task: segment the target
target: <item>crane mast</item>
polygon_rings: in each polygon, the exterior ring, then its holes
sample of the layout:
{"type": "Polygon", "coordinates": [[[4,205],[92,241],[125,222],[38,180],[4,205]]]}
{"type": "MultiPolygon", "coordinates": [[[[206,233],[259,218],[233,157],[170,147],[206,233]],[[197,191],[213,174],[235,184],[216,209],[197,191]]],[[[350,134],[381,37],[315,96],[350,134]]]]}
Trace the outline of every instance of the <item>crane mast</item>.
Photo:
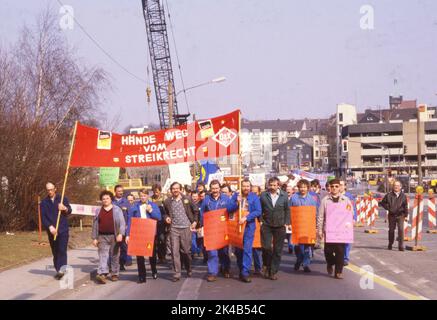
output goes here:
{"type": "Polygon", "coordinates": [[[161,0],[142,0],[143,11],[146,27],[151,64],[156,98],[160,124],[161,129],[167,128],[187,122],[188,115],[185,114],[181,115],[179,113],[174,82],[173,71],[172,66],[164,8],[161,0]]]}

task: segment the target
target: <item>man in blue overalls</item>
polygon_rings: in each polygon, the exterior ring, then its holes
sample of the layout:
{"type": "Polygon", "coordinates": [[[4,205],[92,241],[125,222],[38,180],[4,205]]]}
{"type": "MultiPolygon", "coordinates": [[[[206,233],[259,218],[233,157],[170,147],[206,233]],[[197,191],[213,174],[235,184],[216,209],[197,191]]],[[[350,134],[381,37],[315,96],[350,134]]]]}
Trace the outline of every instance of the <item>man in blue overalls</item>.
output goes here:
{"type": "MultiPolygon", "coordinates": [[[[115,185],[114,190],[115,196],[113,201],[113,205],[116,205],[122,209],[122,210],[126,225],[127,225],[128,221],[128,210],[131,206],[128,200],[123,196],[124,192],[122,185],[115,185]]],[[[124,237],[120,247],[120,261],[119,259],[120,267],[120,271],[124,271],[126,266],[132,266],[132,257],[127,255],[127,245],[125,241],[125,237],[124,237]]]]}
{"type": "Polygon", "coordinates": [[[65,196],[61,205],[61,195],[57,194],[55,186],[50,182],[46,184],[47,197],[42,200],[40,204],[42,223],[47,231],[49,241],[53,257],[53,261],[56,272],[55,279],[59,280],[65,275],[62,271],[62,267],[67,265],[67,249],[69,237],[69,228],[67,216],[73,212],[68,200],[65,196]],[[59,223],[57,227],[58,212],[61,212],[59,223]],[[56,240],[53,239],[56,235],[56,240]]]}
{"type": "MultiPolygon", "coordinates": [[[[307,180],[303,179],[298,182],[299,192],[295,193],[291,198],[289,203],[290,207],[307,206],[314,206],[316,213],[319,205],[316,200],[313,196],[309,194],[310,184],[307,180]]],[[[312,248],[312,244],[296,244],[296,253],[297,259],[294,268],[297,272],[302,264],[304,268],[304,272],[311,272],[309,266],[311,262],[312,248]]],[[[293,220],[291,223],[293,224],[293,220]]]]}
{"type": "Polygon", "coordinates": [[[239,204],[241,204],[242,212],[242,216],[238,223],[242,225],[242,224],[246,223],[243,236],[243,248],[235,248],[235,253],[237,258],[237,262],[240,272],[239,279],[246,283],[250,283],[252,281],[249,277],[252,264],[252,250],[256,227],[256,219],[261,216],[262,211],[259,197],[256,194],[251,192],[251,183],[248,179],[242,180],[241,191],[241,197],[239,194],[235,193],[231,199],[231,202],[238,206],[238,210],[234,214],[239,214],[239,204]]]}
{"type": "MultiPolygon", "coordinates": [[[[217,179],[210,182],[210,194],[206,196],[201,206],[200,212],[202,213],[201,220],[203,226],[203,217],[208,211],[212,211],[225,208],[228,212],[232,212],[236,210],[236,204],[231,201],[229,197],[224,194],[220,193],[220,183],[217,179]]],[[[229,247],[227,246],[221,249],[215,250],[207,251],[208,257],[208,274],[207,281],[210,282],[216,281],[217,276],[219,271],[219,261],[225,278],[230,278],[230,268],[229,247]]]]}

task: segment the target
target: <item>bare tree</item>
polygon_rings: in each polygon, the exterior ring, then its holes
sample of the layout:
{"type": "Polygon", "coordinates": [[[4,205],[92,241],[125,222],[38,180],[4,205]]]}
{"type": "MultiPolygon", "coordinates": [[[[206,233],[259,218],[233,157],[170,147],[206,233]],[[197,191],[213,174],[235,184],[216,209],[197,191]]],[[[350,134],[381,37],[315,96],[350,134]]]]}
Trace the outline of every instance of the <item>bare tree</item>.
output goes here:
{"type": "MultiPolygon", "coordinates": [[[[0,229],[27,229],[35,227],[37,220],[36,195],[44,195],[45,182],[51,181],[61,189],[66,167],[72,129],[76,120],[95,126],[105,117],[98,110],[101,93],[109,87],[106,74],[101,68],[90,68],[78,59],[63,37],[56,22],[56,18],[47,10],[41,14],[34,28],[24,27],[18,41],[8,50],[0,48],[0,140],[2,158],[0,162],[0,178],[2,182],[0,208],[0,229]]],[[[89,201],[95,193],[95,182],[90,169],[71,169],[69,180],[68,194],[76,201],[89,201]]]]}

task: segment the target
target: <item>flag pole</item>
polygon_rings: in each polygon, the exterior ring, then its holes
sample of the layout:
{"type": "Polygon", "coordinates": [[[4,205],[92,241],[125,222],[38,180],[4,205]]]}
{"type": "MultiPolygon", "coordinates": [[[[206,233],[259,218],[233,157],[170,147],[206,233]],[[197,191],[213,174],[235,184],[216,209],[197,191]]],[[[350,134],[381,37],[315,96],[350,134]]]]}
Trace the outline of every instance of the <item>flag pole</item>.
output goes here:
{"type": "MultiPolygon", "coordinates": [[[[63,204],[67,180],[69,171],[72,154],[75,141],[77,126],[78,121],[76,121],[74,126],[72,139],[71,142],[70,149],[67,166],[65,174],[62,192],[61,199],[60,203],[63,204]]],[[[54,237],[55,242],[56,241],[58,229],[60,221],[61,210],[58,210],[58,213],[56,227],[56,233],[54,237]]]]}
{"type": "MultiPolygon", "coordinates": [[[[239,204],[239,221],[241,221],[242,217],[242,202],[243,204],[242,197],[242,165],[241,144],[241,111],[239,111],[238,118],[238,169],[238,177],[240,194],[241,200],[239,204]]],[[[243,232],[242,231],[242,227],[239,223],[239,233],[243,232]]]]}

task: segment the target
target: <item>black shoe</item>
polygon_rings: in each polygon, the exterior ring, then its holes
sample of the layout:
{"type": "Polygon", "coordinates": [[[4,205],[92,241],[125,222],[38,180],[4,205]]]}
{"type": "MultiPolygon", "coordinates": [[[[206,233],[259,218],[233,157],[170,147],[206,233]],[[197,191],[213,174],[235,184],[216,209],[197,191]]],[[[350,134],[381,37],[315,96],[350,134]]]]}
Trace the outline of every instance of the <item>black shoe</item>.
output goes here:
{"type": "Polygon", "coordinates": [[[65,273],[59,272],[58,271],[54,277],[56,280],[61,280],[63,278],[64,274],[65,273]]]}
{"type": "Polygon", "coordinates": [[[158,278],[158,274],[156,273],[152,273],[152,278],[156,280],[158,278]]]}
{"type": "Polygon", "coordinates": [[[242,275],[239,276],[240,281],[241,281],[245,283],[250,283],[251,281],[252,280],[248,277],[246,277],[242,275]]]}
{"type": "Polygon", "coordinates": [[[137,282],[138,284],[145,283],[146,282],[146,278],[141,278],[143,277],[139,278],[137,282]]]}
{"type": "Polygon", "coordinates": [[[126,271],[126,269],[124,265],[120,265],[120,271],[126,271]]]}
{"type": "Polygon", "coordinates": [[[288,248],[288,253],[292,254],[293,253],[293,249],[292,248],[288,248]]]}
{"type": "Polygon", "coordinates": [[[348,266],[349,264],[349,262],[344,261],[344,266],[348,266]]]}
{"type": "Polygon", "coordinates": [[[309,273],[311,272],[311,269],[307,266],[305,267],[304,268],[304,272],[309,273]]]}
{"type": "Polygon", "coordinates": [[[399,247],[399,251],[404,251],[405,250],[404,247],[399,247]]]}
{"type": "Polygon", "coordinates": [[[392,245],[388,245],[388,250],[392,250],[392,245]]]}
{"type": "Polygon", "coordinates": [[[296,262],[294,266],[294,270],[297,271],[300,269],[300,263],[296,262]]]}

